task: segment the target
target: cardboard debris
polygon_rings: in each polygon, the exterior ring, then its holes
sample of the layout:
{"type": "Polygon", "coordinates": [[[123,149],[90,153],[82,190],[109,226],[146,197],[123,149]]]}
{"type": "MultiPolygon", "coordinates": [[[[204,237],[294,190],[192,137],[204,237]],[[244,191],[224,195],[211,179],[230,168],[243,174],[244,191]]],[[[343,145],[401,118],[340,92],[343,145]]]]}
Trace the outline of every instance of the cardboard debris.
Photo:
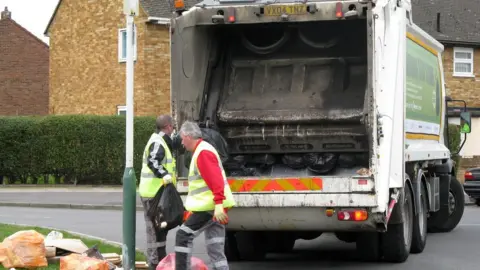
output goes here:
{"type": "Polygon", "coordinates": [[[148,264],[144,261],[136,261],[135,264],[135,268],[138,269],[148,269],[148,264]]]}
{"type": "Polygon", "coordinates": [[[56,247],[46,246],[46,256],[47,260],[49,258],[55,257],[56,255],[56,247]]]}
{"type": "Polygon", "coordinates": [[[122,260],[120,255],[116,253],[105,253],[101,255],[106,259],[104,260],[106,260],[116,265],[117,265],[121,264],[122,260]]]}
{"type": "Polygon", "coordinates": [[[83,253],[88,250],[88,248],[81,240],[77,239],[56,239],[54,240],[46,240],[45,242],[45,246],[48,247],[55,247],[56,249],[56,255],[60,255],[63,254],[68,255],[65,253],[77,253],[79,254],[83,253]]]}

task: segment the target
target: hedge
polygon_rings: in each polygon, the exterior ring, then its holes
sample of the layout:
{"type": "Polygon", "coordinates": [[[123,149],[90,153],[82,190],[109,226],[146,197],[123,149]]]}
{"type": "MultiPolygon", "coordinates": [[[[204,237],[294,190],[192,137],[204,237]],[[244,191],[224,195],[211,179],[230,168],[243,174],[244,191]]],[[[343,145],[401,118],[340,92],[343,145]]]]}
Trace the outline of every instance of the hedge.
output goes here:
{"type": "MultiPolygon", "coordinates": [[[[19,117],[0,117],[0,176],[8,177],[8,183],[34,184],[46,182],[46,178],[53,178],[55,183],[98,184],[105,185],[112,185],[121,184],[125,165],[125,116],[118,116],[67,115],[69,116],[19,117]]],[[[138,181],[141,169],[142,153],[146,143],[155,128],[155,117],[134,117],[134,167],[138,181]]]]}

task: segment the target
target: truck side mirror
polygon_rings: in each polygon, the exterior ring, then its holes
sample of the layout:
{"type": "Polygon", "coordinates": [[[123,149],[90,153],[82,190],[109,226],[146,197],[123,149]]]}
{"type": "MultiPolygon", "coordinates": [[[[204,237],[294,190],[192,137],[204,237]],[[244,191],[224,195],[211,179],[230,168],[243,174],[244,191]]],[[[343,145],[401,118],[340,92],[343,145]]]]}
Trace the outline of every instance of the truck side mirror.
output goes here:
{"type": "Polygon", "coordinates": [[[460,115],[460,132],[463,133],[467,134],[471,132],[471,113],[469,112],[461,112],[460,115]]]}

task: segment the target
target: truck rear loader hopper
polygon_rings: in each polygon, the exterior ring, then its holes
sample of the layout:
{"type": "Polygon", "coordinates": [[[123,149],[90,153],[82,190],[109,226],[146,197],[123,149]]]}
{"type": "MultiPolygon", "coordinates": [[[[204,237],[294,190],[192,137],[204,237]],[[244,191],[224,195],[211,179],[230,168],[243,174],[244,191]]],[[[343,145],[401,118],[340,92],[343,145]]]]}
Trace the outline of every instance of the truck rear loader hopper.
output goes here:
{"type": "MultiPolygon", "coordinates": [[[[258,4],[211,3],[206,0],[172,20],[172,113],[179,124],[186,120],[195,120],[204,127],[218,132],[228,147],[228,155],[223,164],[237,204],[230,212],[226,247],[229,260],[260,260],[269,252],[285,252],[291,250],[296,239],[313,239],[325,232],[334,232],[340,240],[355,242],[361,259],[405,262],[410,252],[421,253],[426,243],[427,222],[432,231],[449,231],[457,225],[463,213],[463,189],[451,206],[451,192],[458,194],[458,181],[452,178],[455,170],[447,148],[439,148],[442,156],[419,160],[405,152],[405,181],[396,187],[388,178],[378,178],[379,141],[390,134],[384,134],[378,122],[376,78],[383,75],[378,67],[384,59],[375,65],[377,51],[374,46],[373,2],[367,1],[324,1],[295,4],[297,10],[287,7],[293,3],[284,3],[279,10],[258,4]]],[[[429,42],[432,38],[413,24],[409,30],[429,42]]],[[[179,176],[185,177],[187,173],[179,157],[179,176]]],[[[179,189],[186,188],[189,182],[179,180],[179,189]]],[[[445,93],[442,85],[439,98],[443,98],[445,93]]],[[[418,144],[412,144],[411,149],[418,149],[418,144]]]]}

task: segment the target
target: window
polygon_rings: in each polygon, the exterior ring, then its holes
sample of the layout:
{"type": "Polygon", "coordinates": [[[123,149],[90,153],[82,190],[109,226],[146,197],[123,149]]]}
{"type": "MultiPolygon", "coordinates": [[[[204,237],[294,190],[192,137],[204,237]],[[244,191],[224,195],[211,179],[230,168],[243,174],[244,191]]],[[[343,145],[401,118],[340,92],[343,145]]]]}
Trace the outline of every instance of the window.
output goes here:
{"type": "Polygon", "coordinates": [[[454,76],[463,77],[472,77],[474,76],[473,71],[473,48],[467,48],[455,47],[454,50],[454,70],[453,74],[454,76]]]}
{"type": "MultiPolygon", "coordinates": [[[[126,62],[126,45],[127,35],[126,28],[123,28],[118,30],[118,54],[119,62],[126,62]]],[[[134,24],[133,31],[133,37],[134,55],[133,53],[134,60],[136,60],[137,54],[137,47],[136,28],[134,24]]]]}
{"type": "Polygon", "coordinates": [[[127,110],[126,106],[122,105],[123,106],[117,106],[117,115],[126,115],[126,110],[127,110]]]}

